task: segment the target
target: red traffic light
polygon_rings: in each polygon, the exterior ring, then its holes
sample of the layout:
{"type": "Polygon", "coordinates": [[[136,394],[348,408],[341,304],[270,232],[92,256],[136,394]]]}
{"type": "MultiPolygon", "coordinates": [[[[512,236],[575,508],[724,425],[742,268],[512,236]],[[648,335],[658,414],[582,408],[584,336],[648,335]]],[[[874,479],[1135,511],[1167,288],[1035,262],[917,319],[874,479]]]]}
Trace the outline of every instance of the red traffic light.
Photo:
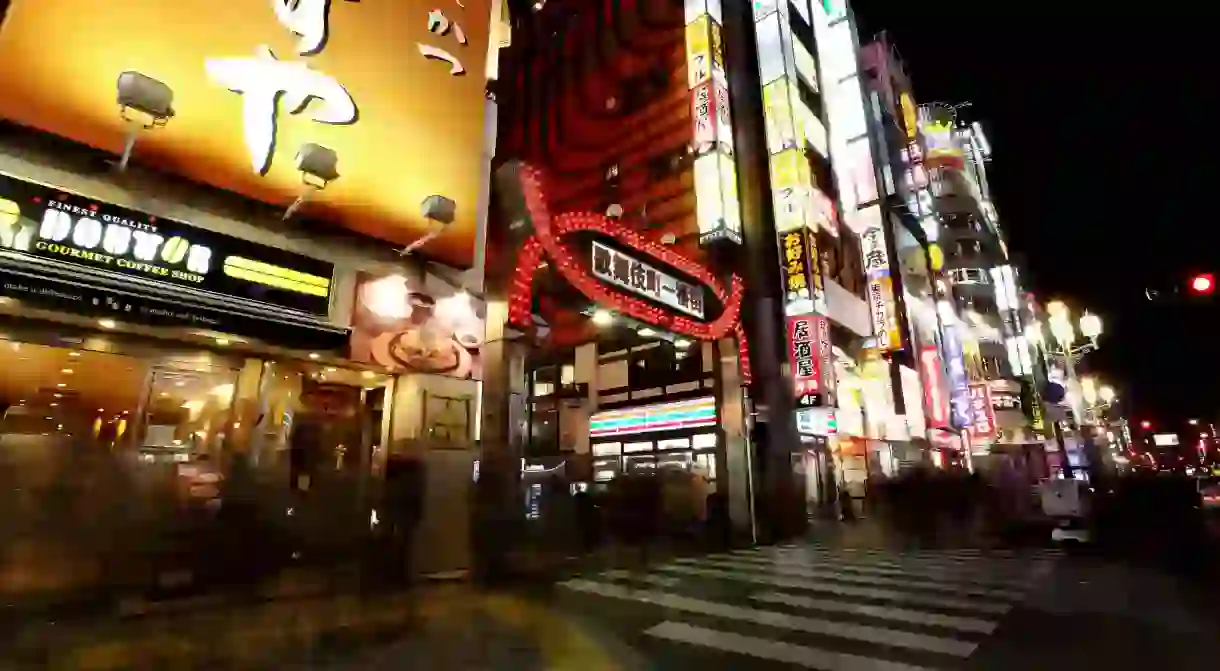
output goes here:
{"type": "Polygon", "coordinates": [[[1190,287],[1192,291],[1197,294],[1211,294],[1215,288],[1215,278],[1213,274],[1209,273],[1205,273],[1194,276],[1191,280],[1190,287]]]}

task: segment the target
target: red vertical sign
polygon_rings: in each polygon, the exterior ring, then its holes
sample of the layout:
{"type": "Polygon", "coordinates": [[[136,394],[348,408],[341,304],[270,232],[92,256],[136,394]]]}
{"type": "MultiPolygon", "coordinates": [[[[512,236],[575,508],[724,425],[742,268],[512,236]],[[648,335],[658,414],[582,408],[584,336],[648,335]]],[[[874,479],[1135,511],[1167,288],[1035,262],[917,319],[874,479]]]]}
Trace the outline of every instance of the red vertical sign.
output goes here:
{"type": "Polygon", "coordinates": [[[829,329],[825,318],[817,315],[799,315],[787,317],[788,352],[792,368],[795,390],[796,406],[801,407],[810,407],[823,405],[822,394],[829,389],[824,376],[828,366],[826,362],[830,355],[829,329]]]}
{"type": "Polygon", "coordinates": [[[941,363],[939,352],[935,346],[925,346],[921,352],[920,361],[928,427],[945,428],[950,425],[949,408],[949,402],[946,393],[947,385],[941,363]]]}
{"type": "Polygon", "coordinates": [[[990,390],[987,383],[970,384],[969,394],[972,422],[970,428],[972,440],[992,440],[997,436],[995,418],[990,390]]]}

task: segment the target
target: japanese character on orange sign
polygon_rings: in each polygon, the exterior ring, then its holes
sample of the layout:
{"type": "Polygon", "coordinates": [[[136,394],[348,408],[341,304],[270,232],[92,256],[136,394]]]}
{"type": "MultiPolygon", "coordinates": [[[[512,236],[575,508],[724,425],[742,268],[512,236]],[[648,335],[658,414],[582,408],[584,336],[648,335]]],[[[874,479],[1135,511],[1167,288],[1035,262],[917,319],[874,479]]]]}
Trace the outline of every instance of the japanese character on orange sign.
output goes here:
{"type": "MultiPolygon", "coordinates": [[[[454,38],[460,46],[465,46],[468,41],[464,32],[458,23],[452,21],[439,9],[434,9],[427,14],[428,28],[429,32],[442,37],[452,32],[454,38]]],[[[459,59],[446,49],[417,42],[418,51],[426,58],[445,61],[450,65],[449,75],[458,76],[463,75],[466,71],[459,59]]]]}
{"type": "MultiPolygon", "coordinates": [[[[255,172],[264,176],[271,167],[279,111],[284,108],[294,114],[308,114],[314,122],[338,125],[352,124],[357,120],[357,107],[349,92],[334,78],[299,62],[281,61],[267,45],[257,47],[253,58],[206,59],[204,66],[210,80],[242,96],[246,146],[255,172]]],[[[297,52],[303,56],[314,56],[325,47],[329,26],[329,3],[325,0],[272,0],[272,9],[277,19],[288,31],[299,37],[297,52]]]]}

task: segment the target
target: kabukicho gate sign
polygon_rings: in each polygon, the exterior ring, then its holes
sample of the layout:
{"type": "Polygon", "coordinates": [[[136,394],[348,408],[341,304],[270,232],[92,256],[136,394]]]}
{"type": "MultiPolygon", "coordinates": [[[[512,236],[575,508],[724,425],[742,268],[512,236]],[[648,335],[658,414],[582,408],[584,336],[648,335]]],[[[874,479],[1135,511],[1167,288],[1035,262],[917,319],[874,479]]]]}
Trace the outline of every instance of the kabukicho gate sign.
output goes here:
{"type": "Polygon", "coordinates": [[[552,215],[548,207],[542,171],[522,164],[518,172],[525,209],[531,219],[533,230],[522,246],[510,289],[509,322],[516,326],[529,329],[532,325],[533,287],[535,276],[546,259],[566,281],[594,303],[617,311],[641,322],[701,341],[713,341],[732,336],[738,341],[743,383],[750,383],[750,373],[747,340],[739,318],[745,285],[739,275],[732,274],[726,286],[705,266],[639,234],[602,214],[583,212],[570,212],[552,215]],[[722,309],[714,317],[702,319],[621,292],[596,277],[582,258],[574,237],[581,233],[590,233],[612,239],[653,264],[670,268],[698,282],[722,309]]]}

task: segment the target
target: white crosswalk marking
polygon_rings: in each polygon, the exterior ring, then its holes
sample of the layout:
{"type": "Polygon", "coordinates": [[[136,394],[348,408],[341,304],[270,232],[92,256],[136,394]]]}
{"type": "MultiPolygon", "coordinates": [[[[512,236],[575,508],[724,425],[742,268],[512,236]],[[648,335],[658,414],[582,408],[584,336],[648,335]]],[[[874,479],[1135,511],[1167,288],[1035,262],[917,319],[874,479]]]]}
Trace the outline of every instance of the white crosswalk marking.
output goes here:
{"type": "Polygon", "coordinates": [[[898,608],[890,606],[877,606],[786,594],[778,592],[769,592],[754,595],[750,598],[761,602],[782,604],[826,611],[835,611],[868,616],[883,619],[889,619],[917,624],[925,624],[983,633],[992,633],[997,626],[996,622],[977,618],[952,616],[898,608]]]}
{"type": "Polygon", "coordinates": [[[641,609],[660,615],[642,634],[687,649],[739,655],[825,671],[928,671],[957,665],[999,628],[1002,617],[1020,603],[1033,583],[1052,569],[1057,558],[1053,553],[1030,552],[841,549],[811,544],[737,550],[708,556],[680,558],[642,570],[612,570],[559,583],[572,597],[614,599],[631,613],[641,609]]]}
{"type": "Polygon", "coordinates": [[[666,565],[658,568],[664,571],[690,575],[753,583],[776,587],[836,593],[845,596],[853,596],[935,607],[1003,614],[1011,610],[1011,604],[979,601],[905,592],[897,590],[841,585],[826,581],[803,578],[781,577],[723,570],[679,565],[666,565]]]}
{"type": "Polygon", "coordinates": [[[1055,558],[1027,560],[1023,562],[1003,558],[993,559],[980,558],[971,560],[931,558],[900,556],[860,555],[845,555],[829,554],[824,550],[813,550],[806,552],[771,552],[759,551],[734,553],[737,555],[751,557],[768,557],[791,560],[810,560],[821,559],[853,564],[860,563],[904,569],[916,567],[921,569],[964,572],[975,571],[993,575],[1030,575],[1037,566],[1054,563],[1055,558]]]}
{"type": "MultiPolygon", "coordinates": [[[[835,569],[852,573],[903,576],[908,576],[931,580],[945,580],[991,586],[1001,588],[1008,587],[1019,589],[1027,587],[1033,578],[1037,577],[1037,569],[1033,569],[1008,576],[990,571],[981,571],[977,569],[947,568],[918,568],[904,569],[896,566],[871,562],[866,563],[853,560],[849,563],[840,561],[835,563],[835,569]]],[[[753,563],[761,567],[773,565],[807,567],[815,565],[816,559],[780,556],[772,557],[759,555],[731,554],[715,556],[732,559],[737,562],[753,563]]],[[[698,563],[702,559],[694,558],[679,558],[674,561],[680,563],[698,563]]]]}
{"type": "MultiPolygon", "coordinates": [[[[1014,600],[1020,598],[1024,592],[1010,589],[991,589],[971,586],[958,583],[937,583],[915,578],[904,578],[881,576],[866,576],[840,570],[835,567],[806,568],[798,566],[775,565],[770,568],[772,573],[781,575],[814,578],[834,578],[841,582],[871,585],[894,586],[904,586],[919,590],[938,591],[975,596],[980,596],[1014,600]]],[[[757,566],[747,562],[714,559],[703,562],[706,566],[725,569],[758,570],[757,566]]]]}
{"type": "Polygon", "coordinates": [[[562,583],[566,588],[614,598],[636,600],[671,609],[766,625],[774,627],[892,646],[903,647],[964,657],[973,652],[978,644],[933,636],[877,627],[798,616],[746,607],[740,607],[653,590],[640,590],[576,579],[562,583]]]}
{"type": "Polygon", "coordinates": [[[835,652],[777,641],[704,628],[677,622],[665,621],[645,631],[646,635],[720,650],[726,652],[741,654],[823,671],[930,671],[923,667],[835,652]]]}
{"type": "Polygon", "coordinates": [[[1025,566],[1031,559],[1057,559],[1056,555],[1036,555],[1032,557],[998,556],[953,556],[934,554],[923,552],[895,552],[891,553],[873,552],[843,553],[824,548],[811,547],[802,549],[781,549],[757,548],[746,552],[757,554],[769,553],[780,555],[808,556],[825,555],[832,552],[834,556],[867,559],[875,559],[899,564],[917,562],[932,565],[955,566],[977,564],[984,561],[996,567],[1017,566],[1025,566]]]}
{"type": "Polygon", "coordinates": [[[619,569],[605,571],[602,575],[609,578],[621,580],[633,580],[648,583],[665,587],[672,587],[677,585],[681,582],[680,578],[644,573],[619,569]]]}

